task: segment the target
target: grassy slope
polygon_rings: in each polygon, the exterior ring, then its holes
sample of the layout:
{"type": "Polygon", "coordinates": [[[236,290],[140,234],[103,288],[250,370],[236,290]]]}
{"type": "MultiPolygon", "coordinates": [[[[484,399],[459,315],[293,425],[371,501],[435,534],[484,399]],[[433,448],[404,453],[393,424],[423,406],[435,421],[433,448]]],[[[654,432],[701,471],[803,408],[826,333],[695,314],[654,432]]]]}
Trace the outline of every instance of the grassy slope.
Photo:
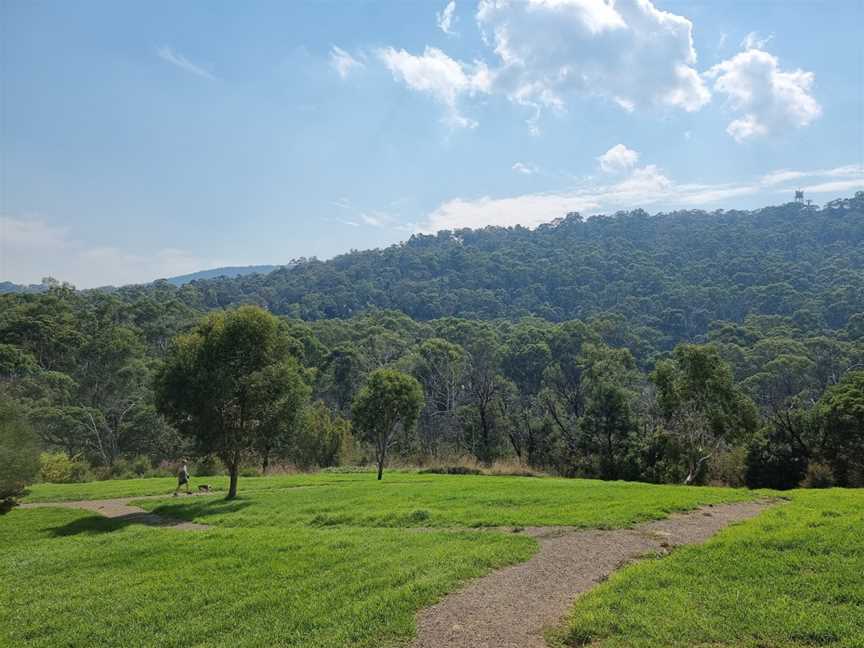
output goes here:
{"type": "MultiPolygon", "coordinates": [[[[459,582],[503,565],[524,560],[537,549],[532,539],[503,533],[412,532],[386,526],[551,524],[618,526],[702,503],[749,497],[745,491],[639,485],[573,480],[442,476],[391,473],[379,484],[369,475],[323,475],[241,480],[241,500],[227,505],[216,497],[144,502],[164,513],[200,519],[214,526],[207,532],[187,532],[130,525],[81,512],[57,509],[17,510],[0,520],[0,644],[17,646],[152,645],[258,646],[273,645],[306,647],[379,646],[409,638],[416,610],[455,588],[459,582]]],[[[136,482],[71,485],[63,490],[66,499],[151,493],[161,480],[136,482]]],[[[33,494],[46,499],[56,487],[44,486],[33,494]]]]}
{"type": "Polygon", "coordinates": [[[705,545],[678,549],[668,559],[644,561],[615,574],[607,583],[579,600],[575,608],[565,640],[571,646],[588,645],[609,648],[657,648],[695,646],[735,646],[785,648],[809,646],[860,647],[864,645],[864,491],[795,491],[791,502],[767,512],[756,519],[726,530],[705,545]]]}

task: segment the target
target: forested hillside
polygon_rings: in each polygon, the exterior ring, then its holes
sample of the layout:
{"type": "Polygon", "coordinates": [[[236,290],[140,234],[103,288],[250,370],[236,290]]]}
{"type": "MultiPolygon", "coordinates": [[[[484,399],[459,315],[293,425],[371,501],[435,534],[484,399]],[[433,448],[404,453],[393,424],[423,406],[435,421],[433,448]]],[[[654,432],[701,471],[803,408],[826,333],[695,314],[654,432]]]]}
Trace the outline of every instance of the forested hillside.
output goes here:
{"type": "Polygon", "coordinates": [[[370,307],[399,310],[416,319],[427,320],[447,316],[483,319],[535,316],[554,321],[587,318],[602,312],[620,313],[631,324],[651,327],[662,335],[666,346],[704,334],[713,320],[740,321],[748,314],[789,316],[807,328],[844,328],[850,316],[864,309],[864,195],[830,203],[822,210],[795,203],[753,211],[681,212],[651,216],[641,211],[584,219],[575,214],[531,230],[519,227],[448,231],[412,237],[408,242],[381,250],[353,252],[325,262],[312,260],[265,275],[199,282],[179,295],[189,305],[198,308],[215,308],[254,302],[278,314],[309,320],[351,316],[370,307]]]}
{"type": "Polygon", "coordinates": [[[159,410],[155,378],[176,351],[175,336],[192,331],[210,311],[252,303],[279,315],[278,346],[290,355],[291,375],[304,382],[302,411],[265,447],[245,457],[252,464],[286,462],[305,467],[372,460],[371,448],[352,428],[355,401],[372,373],[381,368],[412,376],[422,386],[423,404],[416,429],[403,429],[393,448],[403,459],[422,463],[468,457],[486,466],[501,458],[559,474],[666,481],[748,483],[757,487],[864,483],[864,278],[864,193],[817,210],[794,204],[748,212],[691,212],[652,216],[639,212],[587,219],[572,215],[536,230],[492,228],[415,236],[407,243],[382,250],[351,253],[326,262],[310,260],[263,275],[194,282],[178,288],[166,282],[103,292],[53,285],[41,294],[0,294],[0,398],[27,420],[45,449],[65,453],[67,479],[93,470],[102,475],[145,472],[195,449],[159,410]]]}

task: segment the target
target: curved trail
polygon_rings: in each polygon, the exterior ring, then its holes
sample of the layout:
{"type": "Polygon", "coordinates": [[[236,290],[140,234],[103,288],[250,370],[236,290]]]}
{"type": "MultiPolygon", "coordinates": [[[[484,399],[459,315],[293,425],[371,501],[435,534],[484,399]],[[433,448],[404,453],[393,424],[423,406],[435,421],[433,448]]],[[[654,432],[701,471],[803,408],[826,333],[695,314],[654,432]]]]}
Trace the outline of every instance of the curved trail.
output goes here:
{"type": "MultiPolygon", "coordinates": [[[[108,518],[129,522],[188,531],[210,529],[209,525],[191,522],[162,516],[146,511],[142,508],[130,505],[131,501],[147,499],[166,499],[166,495],[158,495],[96,500],[70,501],[30,503],[21,504],[19,508],[26,509],[46,507],[58,507],[80,509],[96,512],[108,518]]],[[[193,497],[198,495],[187,495],[183,497],[193,497]]]]}
{"type": "Polygon", "coordinates": [[[762,501],[710,506],[627,529],[607,530],[575,530],[557,527],[528,528],[524,532],[538,539],[541,548],[529,561],[502,569],[469,583],[465,588],[447,596],[437,604],[421,611],[417,618],[417,636],[412,648],[546,648],[543,631],[561,625],[575,598],[595,585],[624,564],[650,553],[664,552],[670,547],[703,542],[729,524],[754,517],[772,503],[762,501]]]}

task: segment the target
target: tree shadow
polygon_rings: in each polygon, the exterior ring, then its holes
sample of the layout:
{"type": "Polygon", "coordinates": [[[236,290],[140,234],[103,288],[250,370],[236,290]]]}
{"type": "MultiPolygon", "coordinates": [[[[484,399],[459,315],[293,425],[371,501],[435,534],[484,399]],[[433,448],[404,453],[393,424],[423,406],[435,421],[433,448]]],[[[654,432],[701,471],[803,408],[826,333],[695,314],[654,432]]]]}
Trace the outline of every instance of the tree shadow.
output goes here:
{"type": "Polygon", "coordinates": [[[153,512],[144,511],[136,512],[114,517],[107,517],[97,514],[84,516],[51,530],[52,536],[63,537],[83,534],[92,535],[111,533],[133,525],[141,525],[162,528],[173,528],[189,530],[204,529],[205,525],[195,522],[197,518],[236,512],[250,505],[250,502],[238,500],[227,501],[221,500],[200,503],[172,503],[157,507],[153,512]]]}
{"type": "Polygon", "coordinates": [[[230,500],[209,498],[195,501],[187,501],[169,502],[159,505],[151,512],[164,518],[172,518],[176,520],[190,522],[211,516],[235,513],[240,511],[251,505],[250,501],[240,498],[230,500]]]}

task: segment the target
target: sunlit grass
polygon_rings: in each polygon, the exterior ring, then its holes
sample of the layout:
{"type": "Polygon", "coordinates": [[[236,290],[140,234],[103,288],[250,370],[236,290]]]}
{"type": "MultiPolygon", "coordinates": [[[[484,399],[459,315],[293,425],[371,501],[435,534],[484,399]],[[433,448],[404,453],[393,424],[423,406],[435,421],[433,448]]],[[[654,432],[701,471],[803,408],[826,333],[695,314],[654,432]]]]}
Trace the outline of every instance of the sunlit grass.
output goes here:
{"type": "Polygon", "coordinates": [[[676,550],[671,557],[640,562],[612,576],[607,583],[578,600],[564,640],[571,646],[588,645],[607,648],[657,648],[695,646],[734,646],[788,648],[809,646],[864,647],[864,491],[834,489],[829,491],[794,491],[791,502],[768,511],[755,519],[727,529],[706,544],[676,550]]]}
{"type": "MultiPolygon", "coordinates": [[[[508,533],[409,530],[395,527],[459,527],[556,524],[615,527],[665,515],[668,511],[752,497],[747,491],[556,479],[426,475],[392,472],[380,483],[370,474],[314,474],[241,479],[241,497],[229,503],[220,496],[141,501],[142,505],[164,514],[209,523],[211,530],[190,532],[130,524],[78,511],[48,508],[14,511],[0,520],[0,644],[14,646],[290,646],[305,647],[382,646],[409,641],[417,610],[457,587],[460,582],[506,564],[526,560],[538,547],[533,539],[508,533]]],[[[148,479],[34,487],[30,500],[99,498],[172,493],[174,480],[148,479]]],[[[223,480],[207,478],[211,485],[224,486],[223,480]]]]}

